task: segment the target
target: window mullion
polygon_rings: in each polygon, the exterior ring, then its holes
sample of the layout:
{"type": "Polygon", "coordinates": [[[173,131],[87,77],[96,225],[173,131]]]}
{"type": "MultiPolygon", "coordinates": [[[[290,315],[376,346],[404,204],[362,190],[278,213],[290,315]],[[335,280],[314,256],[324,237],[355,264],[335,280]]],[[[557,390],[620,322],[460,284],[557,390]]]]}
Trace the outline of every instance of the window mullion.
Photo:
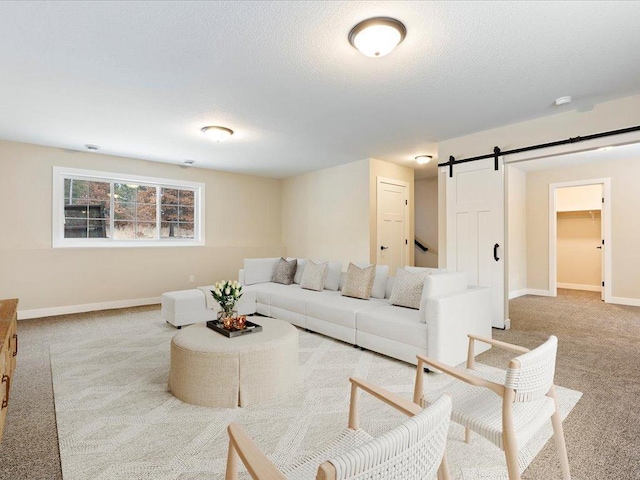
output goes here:
{"type": "Polygon", "coordinates": [[[161,199],[160,195],[161,191],[161,186],[156,186],[156,230],[155,239],[160,242],[161,226],[161,209],[160,207],[161,203],[161,199]]]}
{"type": "Polygon", "coordinates": [[[114,223],[115,213],[114,211],[115,207],[115,190],[114,183],[112,180],[110,183],[110,222],[109,220],[110,228],[110,241],[114,241],[115,231],[115,227],[114,223]]]}

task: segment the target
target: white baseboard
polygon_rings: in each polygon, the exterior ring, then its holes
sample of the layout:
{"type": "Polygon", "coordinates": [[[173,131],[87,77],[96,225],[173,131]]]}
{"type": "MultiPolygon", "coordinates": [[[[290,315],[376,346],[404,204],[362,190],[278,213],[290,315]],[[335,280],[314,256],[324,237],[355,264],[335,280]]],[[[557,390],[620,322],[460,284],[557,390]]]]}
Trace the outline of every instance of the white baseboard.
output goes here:
{"type": "Polygon", "coordinates": [[[88,304],[66,306],[18,311],[18,320],[37,318],[61,315],[87,312],[131,307],[157,304],[161,304],[161,297],[151,297],[149,298],[143,298],[88,304]]]}
{"type": "Polygon", "coordinates": [[[540,296],[552,296],[549,290],[533,289],[526,289],[526,294],[540,296]]]}
{"type": "Polygon", "coordinates": [[[622,305],[635,306],[640,306],[640,299],[633,298],[615,297],[611,297],[609,303],[622,305]]]}
{"type": "Polygon", "coordinates": [[[599,292],[602,290],[602,287],[598,285],[585,285],[581,284],[561,283],[557,283],[557,288],[576,290],[592,291],[599,292]]]}
{"type": "Polygon", "coordinates": [[[525,289],[516,290],[511,292],[509,292],[509,298],[510,300],[527,294],[528,293],[528,289],[525,288],[525,289]]]}

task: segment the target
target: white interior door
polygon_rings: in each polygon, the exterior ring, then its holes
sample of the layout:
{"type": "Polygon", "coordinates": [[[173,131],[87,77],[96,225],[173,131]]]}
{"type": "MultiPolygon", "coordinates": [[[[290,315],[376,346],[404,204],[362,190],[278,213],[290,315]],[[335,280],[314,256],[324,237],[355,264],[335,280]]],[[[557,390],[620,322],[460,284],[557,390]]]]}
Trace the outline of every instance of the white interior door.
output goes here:
{"type": "Polygon", "coordinates": [[[506,256],[504,218],[504,170],[502,158],[500,158],[497,172],[494,167],[494,159],[489,159],[454,165],[452,178],[447,174],[446,196],[447,234],[447,270],[467,272],[469,286],[486,286],[492,289],[492,327],[504,328],[507,313],[505,287],[505,260],[506,256]]]}
{"type": "Polygon", "coordinates": [[[605,299],[605,250],[607,247],[605,240],[606,233],[605,232],[605,214],[604,201],[605,203],[604,194],[604,185],[602,185],[601,196],[601,202],[602,204],[600,220],[601,240],[601,245],[597,247],[600,249],[601,271],[601,300],[604,301],[605,299]]]}
{"type": "Polygon", "coordinates": [[[408,239],[407,229],[408,225],[407,213],[408,209],[408,184],[398,181],[378,178],[377,183],[377,264],[389,265],[390,275],[395,276],[396,269],[404,267],[407,263],[408,239]]]}

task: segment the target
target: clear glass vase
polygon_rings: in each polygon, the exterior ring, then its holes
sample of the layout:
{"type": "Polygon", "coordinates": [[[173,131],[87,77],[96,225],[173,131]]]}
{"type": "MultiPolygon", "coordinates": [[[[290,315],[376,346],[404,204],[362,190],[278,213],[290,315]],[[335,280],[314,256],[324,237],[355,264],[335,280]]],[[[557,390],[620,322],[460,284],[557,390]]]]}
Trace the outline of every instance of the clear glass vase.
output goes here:
{"type": "Polygon", "coordinates": [[[225,310],[223,309],[218,312],[217,319],[218,317],[218,322],[223,324],[224,328],[229,329],[233,326],[233,321],[238,315],[237,309],[225,310]]]}

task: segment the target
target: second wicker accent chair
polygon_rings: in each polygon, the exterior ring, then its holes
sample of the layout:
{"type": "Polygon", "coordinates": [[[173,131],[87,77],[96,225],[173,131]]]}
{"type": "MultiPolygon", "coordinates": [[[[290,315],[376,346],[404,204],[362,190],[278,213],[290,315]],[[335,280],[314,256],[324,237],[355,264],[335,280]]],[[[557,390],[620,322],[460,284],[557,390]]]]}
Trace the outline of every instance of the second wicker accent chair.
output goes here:
{"type": "Polygon", "coordinates": [[[414,397],[414,402],[424,407],[433,403],[444,391],[453,397],[452,420],[465,427],[465,442],[469,443],[471,431],[478,433],[504,451],[510,480],[521,480],[517,452],[551,419],[564,480],[570,480],[570,471],[561,419],[554,384],[555,365],[558,340],[553,335],[544,343],[533,350],[487,338],[469,335],[469,347],[466,369],[457,369],[420,355],[418,359],[414,397]],[[482,342],[520,354],[510,361],[506,370],[494,374],[475,369],[474,356],[474,345],[476,341],[482,342]],[[436,389],[424,388],[424,369],[426,365],[453,377],[436,389]]]}
{"type": "Polygon", "coordinates": [[[444,394],[426,409],[381,388],[361,380],[351,378],[351,397],[348,428],[337,438],[306,459],[281,471],[277,469],[244,432],[240,426],[232,423],[228,428],[230,440],[226,475],[225,480],[237,480],[239,459],[243,462],[252,478],[256,480],[428,480],[436,478],[440,480],[450,480],[450,476],[445,454],[446,442],[451,412],[451,398],[444,394]],[[397,427],[382,435],[374,438],[358,427],[358,388],[366,392],[411,417],[397,427]]]}

